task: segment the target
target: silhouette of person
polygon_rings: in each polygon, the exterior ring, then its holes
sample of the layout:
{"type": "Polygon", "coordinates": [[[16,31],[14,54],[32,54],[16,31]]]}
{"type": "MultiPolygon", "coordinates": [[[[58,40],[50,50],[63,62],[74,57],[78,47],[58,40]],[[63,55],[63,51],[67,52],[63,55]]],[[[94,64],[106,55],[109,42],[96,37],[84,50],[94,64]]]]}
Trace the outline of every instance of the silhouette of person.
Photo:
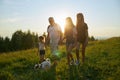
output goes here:
{"type": "Polygon", "coordinates": [[[45,41],[43,36],[40,36],[39,39],[38,47],[38,51],[40,59],[39,63],[40,61],[40,63],[44,61],[45,60],[44,55],[45,57],[45,41]]]}
{"type": "Polygon", "coordinates": [[[47,42],[50,41],[50,47],[53,58],[55,58],[55,56],[59,56],[56,54],[58,53],[57,50],[58,52],[58,47],[59,41],[61,41],[62,34],[61,27],[56,23],[55,22],[53,17],[49,17],[48,21],[49,21],[50,24],[47,29],[48,34],[47,37],[47,42]]]}
{"type": "Polygon", "coordinates": [[[71,52],[76,42],[76,38],[77,32],[75,27],[72,21],[71,17],[67,17],[66,19],[65,30],[64,35],[65,37],[63,39],[67,38],[66,39],[66,47],[67,55],[68,65],[74,65],[74,60],[72,55],[71,52]]]}
{"type": "Polygon", "coordinates": [[[76,63],[79,64],[80,60],[79,54],[80,44],[82,44],[82,63],[84,63],[85,59],[85,50],[88,43],[88,27],[86,23],[84,21],[84,17],[82,13],[78,13],[76,17],[77,17],[76,25],[77,35],[77,40],[76,51],[76,55],[77,59],[76,63]]]}

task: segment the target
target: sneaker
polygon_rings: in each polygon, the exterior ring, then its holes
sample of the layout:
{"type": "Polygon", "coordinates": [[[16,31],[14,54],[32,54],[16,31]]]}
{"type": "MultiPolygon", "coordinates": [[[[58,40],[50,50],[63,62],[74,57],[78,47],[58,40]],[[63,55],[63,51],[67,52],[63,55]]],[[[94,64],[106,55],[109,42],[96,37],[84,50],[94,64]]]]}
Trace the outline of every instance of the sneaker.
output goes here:
{"type": "Polygon", "coordinates": [[[70,65],[74,65],[75,64],[73,58],[70,63],[70,65]]]}
{"type": "Polygon", "coordinates": [[[80,63],[77,59],[76,61],[76,65],[79,65],[80,63]]]}

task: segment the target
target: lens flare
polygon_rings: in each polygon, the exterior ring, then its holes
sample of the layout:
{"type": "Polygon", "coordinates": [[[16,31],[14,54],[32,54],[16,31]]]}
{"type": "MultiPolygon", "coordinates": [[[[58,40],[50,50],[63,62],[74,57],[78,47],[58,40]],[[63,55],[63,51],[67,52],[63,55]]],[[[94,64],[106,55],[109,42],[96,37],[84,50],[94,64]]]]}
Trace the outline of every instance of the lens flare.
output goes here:
{"type": "Polygon", "coordinates": [[[61,52],[57,50],[55,53],[55,55],[59,57],[60,59],[61,55],[61,52]]]}

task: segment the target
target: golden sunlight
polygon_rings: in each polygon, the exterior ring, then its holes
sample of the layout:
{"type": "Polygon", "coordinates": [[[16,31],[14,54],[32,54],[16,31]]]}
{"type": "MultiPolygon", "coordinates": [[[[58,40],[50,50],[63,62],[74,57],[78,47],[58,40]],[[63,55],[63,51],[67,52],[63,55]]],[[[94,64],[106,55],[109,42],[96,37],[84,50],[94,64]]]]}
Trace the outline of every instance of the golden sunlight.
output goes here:
{"type": "Polygon", "coordinates": [[[70,15],[63,13],[59,14],[55,14],[57,15],[53,18],[55,18],[55,22],[59,24],[61,28],[63,33],[64,33],[65,20],[67,16],[68,17],[70,15]]]}

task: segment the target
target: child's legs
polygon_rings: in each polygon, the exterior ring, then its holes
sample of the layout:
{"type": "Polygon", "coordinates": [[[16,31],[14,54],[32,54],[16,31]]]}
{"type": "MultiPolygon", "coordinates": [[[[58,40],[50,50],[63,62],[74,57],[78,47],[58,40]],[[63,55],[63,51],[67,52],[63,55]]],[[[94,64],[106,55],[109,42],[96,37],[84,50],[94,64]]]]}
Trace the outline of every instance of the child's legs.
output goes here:
{"type": "Polygon", "coordinates": [[[40,55],[40,61],[43,62],[44,60],[44,55],[40,55]]]}
{"type": "Polygon", "coordinates": [[[40,62],[43,62],[44,60],[45,50],[40,50],[40,62]]]}

